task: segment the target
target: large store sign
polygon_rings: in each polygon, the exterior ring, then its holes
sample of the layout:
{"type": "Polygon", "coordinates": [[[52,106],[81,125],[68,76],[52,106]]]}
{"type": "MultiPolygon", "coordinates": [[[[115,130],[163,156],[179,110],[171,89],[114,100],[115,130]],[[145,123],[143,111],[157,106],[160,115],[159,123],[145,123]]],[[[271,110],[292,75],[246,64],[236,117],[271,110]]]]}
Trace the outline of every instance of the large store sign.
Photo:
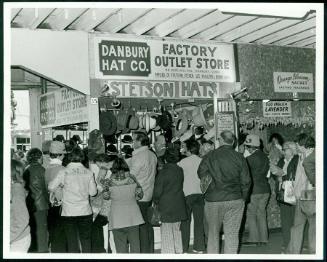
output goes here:
{"type": "Polygon", "coordinates": [[[40,96],[40,123],[43,128],[77,123],[89,121],[88,120],[87,99],[85,95],[67,88],[62,88],[58,90],[40,96]]]}
{"type": "Polygon", "coordinates": [[[169,99],[188,98],[212,98],[214,94],[217,90],[219,83],[212,82],[170,81],[113,81],[109,80],[104,82],[104,87],[101,92],[96,92],[96,90],[91,91],[91,96],[97,97],[102,96],[126,97],[130,98],[134,97],[143,98],[165,98],[169,99]]]}
{"type": "Polygon", "coordinates": [[[292,115],[291,106],[291,102],[287,101],[270,101],[268,102],[263,102],[263,116],[266,117],[291,117],[292,115]]]}
{"type": "Polygon", "coordinates": [[[131,40],[103,37],[94,37],[95,65],[95,77],[99,79],[132,79],[163,80],[175,80],[225,82],[236,82],[233,45],[227,44],[201,44],[197,43],[157,40],[131,40]]]}
{"type": "Polygon", "coordinates": [[[313,85],[313,75],[312,73],[308,73],[286,72],[275,72],[273,73],[274,81],[274,91],[277,92],[291,92],[295,93],[299,92],[306,93],[312,93],[314,92],[313,85]]]}

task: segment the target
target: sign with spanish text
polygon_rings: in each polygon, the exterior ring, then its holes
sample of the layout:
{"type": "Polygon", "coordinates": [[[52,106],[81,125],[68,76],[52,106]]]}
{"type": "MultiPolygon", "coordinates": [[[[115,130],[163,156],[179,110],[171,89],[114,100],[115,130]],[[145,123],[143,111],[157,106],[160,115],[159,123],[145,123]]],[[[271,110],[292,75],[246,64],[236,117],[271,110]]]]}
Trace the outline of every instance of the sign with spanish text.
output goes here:
{"type": "Polygon", "coordinates": [[[42,127],[44,128],[71,124],[83,122],[87,122],[88,120],[87,100],[86,95],[84,95],[71,89],[65,88],[60,88],[60,89],[40,96],[40,122],[42,127]]]}
{"type": "Polygon", "coordinates": [[[219,44],[197,43],[187,41],[183,41],[143,39],[131,39],[99,36],[94,38],[95,74],[95,78],[100,79],[136,79],[156,80],[199,81],[224,82],[236,82],[235,70],[234,51],[232,44],[219,44]]]}
{"type": "Polygon", "coordinates": [[[291,106],[291,102],[287,101],[270,101],[268,102],[263,102],[263,116],[266,117],[291,117],[292,115],[291,106]]]}
{"type": "Polygon", "coordinates": [[[109,80],[104,82],[104,88],[92,88],[91,93],[91,97],[109,96],[125,98],[165,98],[169,99],[200,98],[212,98],[214,93],[216,92],[219,85],[219,83],[212,82],[180,81],[119,81],[109,80]]]}
{"type": "Polygon", "coordinates": [[[312,73],[308,73],[286,72],[275,72],[273,73],[274,83],[274,91],[277,92],[286,92],[299,93],[297,92],[306,93],[312,93],[314,92],[313,83],[313,75],[312,73]]]}

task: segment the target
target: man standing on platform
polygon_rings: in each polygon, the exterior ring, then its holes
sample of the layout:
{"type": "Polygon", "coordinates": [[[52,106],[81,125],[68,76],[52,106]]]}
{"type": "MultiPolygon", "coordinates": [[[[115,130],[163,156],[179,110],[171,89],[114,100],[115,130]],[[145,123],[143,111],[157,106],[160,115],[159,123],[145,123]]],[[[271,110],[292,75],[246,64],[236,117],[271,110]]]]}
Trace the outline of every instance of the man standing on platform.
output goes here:
{"type": "Polygon", "coordinates": [[[231,131],[223,131],[220,135],[219,139],[220,147],[208,153],[203,159],[198,169],[198,174],[199,178],[210,175],[212,180],[205,194],[205,204],[204,211],[208,226],[208,236],[207,253],[219,253],[219,246],[221,227],[224,226],[224,253],[232,254],[236,254],[238,250],[239,240],[239,231],[243,215],[245,201],[248,197],[249,190],[251,185],[251,179],[246,161],[242,154],[235,151],[233,147],[235,137],[231,131]]]}
{"type": "Polygon", "coordinates": [[[145,224],[140,225],[140,247],[141,253],[154,253],[154,231],[151,225],[148,220],[147,213],[148,208],[152,205],[152,197],[154,186],[156,172],[157,166],[157,158],[154,152],[149,149],[150,142],[148,137],[145,133],[141,132],[135,132],[133,135],[133,139],[134,149],[130,163],[130,174],[135,176],[136,179],[141,186],[143,190],[144,195],[142,199],[137,202],[140,208],[145,224]]]}

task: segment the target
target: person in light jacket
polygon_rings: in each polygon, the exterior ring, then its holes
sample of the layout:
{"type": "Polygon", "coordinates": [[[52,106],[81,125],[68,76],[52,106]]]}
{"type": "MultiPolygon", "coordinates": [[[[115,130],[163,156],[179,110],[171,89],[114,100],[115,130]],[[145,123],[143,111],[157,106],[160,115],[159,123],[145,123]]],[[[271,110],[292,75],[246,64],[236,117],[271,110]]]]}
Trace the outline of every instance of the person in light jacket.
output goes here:
{"type": "Polygon", "coordinates": [[[49,190],[53,192],[59,186],[63,186],[62,214],[61,212],[63,226],[68,244],[68,252],[73,253],[79,253],[79,248],[78,235],[80,241],[83,253],[91,253],[91,242],[92,216],[92,211],[89,200],[89,196],[93,196],[97,194],[97,189],[93,174],[90,170],[84,167],[82,163],[84,159],[84,153],[79,147],[72,149],[70,161],[71,161],[64,170],[60,171],[56,177],[48,185],[49,190]]]}

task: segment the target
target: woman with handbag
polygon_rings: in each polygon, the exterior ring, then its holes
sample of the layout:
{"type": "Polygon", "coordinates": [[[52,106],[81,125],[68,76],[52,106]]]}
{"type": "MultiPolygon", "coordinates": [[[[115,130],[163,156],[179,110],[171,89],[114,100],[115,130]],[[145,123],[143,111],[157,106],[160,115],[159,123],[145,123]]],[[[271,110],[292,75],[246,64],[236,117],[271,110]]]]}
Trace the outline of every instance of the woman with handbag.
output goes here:
{"type": "Polygon", "coordinates": [[[161,253],[182,253],[183,251],[182,238],[180,226],[181,226],[181,221],[187,219],[185,200],[183,189],[183,182],[184,178],[183,169],[177,165],[179,158],[179,147],[173,144],[169,144],[164,155],[165,163],[163,167],[159,172],[156,178],[153,195],[153,201],[155,205],[158,205],[162,224],[161,225],[161,253]]]}
{"type": "Polygon", "coordinates": [[[110,179],[104,179],[103,183],[103,198],[106,200],[111,199],[111,207],[109,213],[109,225],[112,230],[117,253],[140,253],[139,224],[145,224],[139,207],[136,200],[142,199],[143,195],[142,189],[136,178],[129,173],[129,167],[123,158],[119,157],[113,162],[111,170],[112,172],[110,179]]]}
{"type": "Polygon", "coordinates": [[[295,204],[291,203],[286,199],[288,187],[292,184],[295,179],[297,173],[297,169],[299,158],[297,154],[297,148],[295,142],[284,142],[282,149],[284,157],[278,161],[277,165],[270,163],[270,171],[274,176],[276,184],[276,192],[277,202],[279,203],[280,211],[281,223],[281,227],[283,238],[283,252],[287,247],[290,240],[290,231],[293,224],[295,211],[295,204]],[[284,192],[286,188],[286,193],[284,192]]]}

